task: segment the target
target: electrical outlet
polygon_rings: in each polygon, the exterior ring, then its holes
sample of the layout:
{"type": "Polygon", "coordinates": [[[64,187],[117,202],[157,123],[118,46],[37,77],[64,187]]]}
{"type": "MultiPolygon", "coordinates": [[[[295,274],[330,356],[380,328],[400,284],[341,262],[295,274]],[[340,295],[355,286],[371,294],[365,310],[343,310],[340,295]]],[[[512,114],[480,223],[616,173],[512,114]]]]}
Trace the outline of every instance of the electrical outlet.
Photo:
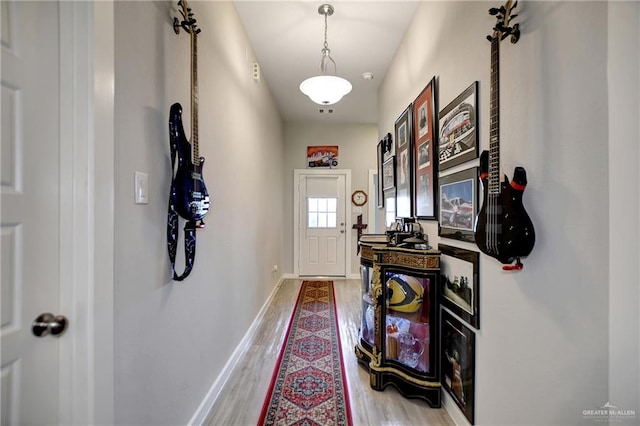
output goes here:
{"type": "Polygon", "coordinates": [[[256,82],[260,82],[261,78],[261,73],[260,66],[257,62],[253,62],[253,80],[256,82]]]}

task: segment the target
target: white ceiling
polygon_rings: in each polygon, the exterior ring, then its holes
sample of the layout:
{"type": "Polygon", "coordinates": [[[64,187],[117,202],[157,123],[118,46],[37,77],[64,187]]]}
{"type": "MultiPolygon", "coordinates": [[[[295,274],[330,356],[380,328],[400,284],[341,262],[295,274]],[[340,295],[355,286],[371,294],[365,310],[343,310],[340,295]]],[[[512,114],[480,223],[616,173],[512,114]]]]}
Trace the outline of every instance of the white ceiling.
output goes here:
{"type": "Polygon", "coordinates": [[[235,4],[255,52],[261,69],[262,79],[269,87],[285,121],[315,121],[339,123],[377,123],[377,90],[420,0],[371,1],[353,0],[338,0],[328,1],[336,11],[328,19],[328,43],[332,57],[337,65],[337,75],[351,81],[354,90],[338,103],[323,109],[334,108],[333,114],[317,112],[321,106],[314,103],[299,91],[299,84],[305,79],[318,73],[324,39],[324,16],[318,13],[318,7],[325,1],[294,0],[286,1],[264,0],[260,1],[234,0],[235,4]],[[365,72],[373,72],[374,79],[366,82],[361,75],[365,72]]]}

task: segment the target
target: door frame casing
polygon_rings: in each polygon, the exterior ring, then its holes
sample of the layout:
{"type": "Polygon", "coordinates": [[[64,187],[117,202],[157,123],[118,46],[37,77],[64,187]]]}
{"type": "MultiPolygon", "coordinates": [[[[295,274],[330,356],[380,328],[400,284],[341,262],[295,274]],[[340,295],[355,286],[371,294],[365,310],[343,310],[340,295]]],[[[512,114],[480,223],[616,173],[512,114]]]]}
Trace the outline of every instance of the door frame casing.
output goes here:
{"type": "Polygon", "coordinates": [[[60,243],[60,312],[69,317],[69,328],[61,339],[59,387],[60,424],[114,424],[114,332],[113,325],[114,303],[114,171],[115,138],[114,115],[115,80],[114,41],[114,4],[112,0],[98,2],[60,2],[60,46],[61,50],[60,101],[61,196],[60,243]]]}
{"type": "MultiPolygon", "coordinates": [[[[345,230],[351,229],[352,223],[350,209],[348,208],[350,203],[349,195],[351,192],[351,169],[330,169],[326,170],[294,169],[293,200],[293,237],[294,241],[293,256],[293,273],[295,277],[300,277],[300,252],[300,229],[302,225],[300,219],[300,178],[303,176],[338,176],[343,175],[345,178],[345,195],[344,199],[345,219],[345,230]]],[[[351,239],[348,233],[345,233],[345,277],[348,276],[351,269],[351,263],[349,253],[351,253],[351,239]]]]}
{"type": "Polygon", "coordinates": [[[368,216],[369,228],[368,233],[377,233],[378,227],[378,222],[377,191],[377,175],[378,171],[374,169],[370,169],[368,175],[368,189],[370,195],[368,205],[368,216]]]}

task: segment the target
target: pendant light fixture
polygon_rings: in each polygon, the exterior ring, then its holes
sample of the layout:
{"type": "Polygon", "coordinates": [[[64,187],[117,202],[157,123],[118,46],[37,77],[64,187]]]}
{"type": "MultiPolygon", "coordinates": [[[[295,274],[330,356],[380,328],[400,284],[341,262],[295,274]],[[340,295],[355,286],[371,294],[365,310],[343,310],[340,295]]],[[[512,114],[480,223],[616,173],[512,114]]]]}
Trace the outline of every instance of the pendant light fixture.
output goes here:
{"type": "Polygon", "coordinates": [[[335,61],[331,58],[327,40],[327,17],[334,13],[334,8],[329,4],[322,4],[318,10],[319,14],[324,15],[324,43],[322,51],[322,58],[320,64],[320,74],[305,80],[300,84],[300,90],[314,102],[321,105],[329,105],[334,104],[340,101],[344,95],[348,94],[352,89],[351,83],[345,79],[336,76],[337,70],[335,61]],[[333,74],[328,74],[327,69],[330,61],[333,65],[333,74]]]}

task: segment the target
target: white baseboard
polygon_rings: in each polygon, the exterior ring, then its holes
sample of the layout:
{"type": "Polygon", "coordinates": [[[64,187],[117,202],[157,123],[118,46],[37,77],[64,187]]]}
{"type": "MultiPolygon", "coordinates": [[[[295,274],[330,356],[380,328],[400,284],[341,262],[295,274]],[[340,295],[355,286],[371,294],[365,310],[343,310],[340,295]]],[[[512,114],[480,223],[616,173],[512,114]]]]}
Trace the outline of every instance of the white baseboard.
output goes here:
{"type": "Polygon", "coordinates": [[[199,426],[203,425],[207,418],[215,402],[234,369],[251,342],[253,336],[262,320],[277,291],[285,279],[291,278],[283,275],[275,286],[251,325],[218,376],[187,425],[199,426]]]}
{"type": "Polygon", "coordinates": [[[471,425],[467,419],[455,402],[447,393],[447,392],[444,388],[441,390],[442,394],[442,407],[449,415],[456,425],[462,426],[471,425]]]}
{"type": "MultiPolygon", "coordinates": [[[[294,274],[284,274],[282,278],[283,279],[304,279],[315,278],[306,276],[302,277],[298,275],[294,274]]],[[[361,278],[359,274],[357,273],[355,274],[347,274],[345,278],[346,279],[355,279],[359,280],[361,278]]],[[[321,278],[342,278],[340,277],[332,277],[329,276],[325,277],[318,277],[321,278]]]]}
{"type": "MultiPolygon", "coordinates": [[[[251,325],[218,376],[187,425],[194,426],[200,426],[204,424],[215,402],[234,369],[249,345],[253,336],[262,320],[278,289],[286,279],[302,279],[297,274],[283,274],[267,299],[251,325]]],[[[346,277],[348,279],[360,279],[360,275],[356,274],[351,274],[346,277]]]]}

